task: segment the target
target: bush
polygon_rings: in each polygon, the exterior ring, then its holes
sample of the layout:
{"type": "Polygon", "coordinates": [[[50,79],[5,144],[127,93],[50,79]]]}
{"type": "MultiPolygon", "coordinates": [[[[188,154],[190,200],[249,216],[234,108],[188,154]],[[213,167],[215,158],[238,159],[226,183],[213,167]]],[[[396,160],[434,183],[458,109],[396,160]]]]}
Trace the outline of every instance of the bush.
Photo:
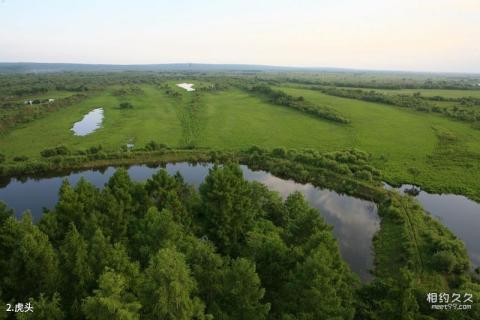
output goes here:
{"type": "Polygon", "coordinates": [[[355,173],[355,177],[356,177],[363,180],[371,181],[373,180],[373,176],[371,172],[369,172],[371,171],[361,170],[355,173]]]}
{"type": "Polygon", "coordinates": [[[26,161],[29,159],[27,156],[16,156],[12,159],[17,162],[26,161]]]}
{"type": "Polygon", "coordinates": [[[452,272],[455,266],[456,262],[456,257],[451,252],[447,251],[439,251],[433,255],[433,262],[435,267],[438,271],[451,272],[452,272]]]}
{"type": "Polygon", "coordinates": [[[88,154],[96,154],[102,150],[103,149],[102,145],[97,145],[99,146],[94,146],[90,147],[87,151],[88,154]]]}
{"type": "Polygon", "coordinates": [[[134,107],[131,103],[127,102],[122,102],[121,104],[120,102],[119,108],[122,109],[133,109],[134,107]]]}
{"type": "Polygon", "coordinates": [[[4,155],[0,153],[0,163],[3,163],[5,160],[5,155],[4,155]]]}
{"type": "Polygon", "coordinates": [[[272,154],[272,155],[276,157],[285,158],[287,153],[285,149],[286,148],[279,147],[281,148],[277,148],[273,149],[272,154]]]}
{"type": "Polygon", "coordinates": [[[145,149],[147,151],[153,151],[169,149],[169,147],[168,146],[164,144],[160,144],[152,140],[146,144],[145,149]]]}
{"type": "Polygon", "coordinates": [[[69,149],[65,146],[63,145],[58,146],[53,148],[48,148],[41,151],[41,156],[46,158],[55,156],[60,155],[69,155],[70,153],[69,149]]]}

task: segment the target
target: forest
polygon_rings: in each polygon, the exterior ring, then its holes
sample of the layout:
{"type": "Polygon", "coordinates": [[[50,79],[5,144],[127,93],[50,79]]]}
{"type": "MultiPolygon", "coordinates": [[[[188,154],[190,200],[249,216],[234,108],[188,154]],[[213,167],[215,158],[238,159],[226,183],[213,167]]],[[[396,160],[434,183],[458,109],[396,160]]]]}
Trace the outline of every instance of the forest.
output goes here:
{"type": "Polygon", "coordinates": [[[354,314],[354,291],[359,283],[341,259],[330,229],[314,209],[310,209],[300,194],[293,194],[284,201],[260,184],[246,183],[236,165],[213,168],[198,193],[183,182],[181,175],[169,176],[162,170],[142,184],[132,182],[124,170],[118,170],[102,191],[83,180],[75,186],[65,183],[61,186],[59,202],[35,226],[27,213],[18,221],[3,205],[1,211],[0,243],[2,276],[0,284],[3,302],[32,300],[36,304],[34,319],[242,319],[293,318],[308,319],[331,318],[352,319],[354,314]]]}

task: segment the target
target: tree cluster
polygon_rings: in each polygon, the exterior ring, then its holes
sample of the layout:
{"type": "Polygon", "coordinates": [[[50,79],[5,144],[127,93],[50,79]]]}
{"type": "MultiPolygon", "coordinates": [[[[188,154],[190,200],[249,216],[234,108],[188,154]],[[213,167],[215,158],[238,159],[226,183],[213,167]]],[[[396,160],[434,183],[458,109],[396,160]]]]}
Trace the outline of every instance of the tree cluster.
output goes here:
{"type": "Polygon", "coordinates": [[[59,199],[54,209],[46,212],[37,224],[33,224],[29,214],[25,214],[18,221],[4,205],[0,205],[0,302],[32,301],[37,319],[353,319],[355,278],[341,259],[330,227],[326,225],[317,211],[309,207],[300,194],[293,194],[284,201],[261,184],[244,181],[239,166],[213,167],[198,191],[185,184],[181,175],[169,176],[163,169],[143,183],[132,182],[125,170],[118,170],[101,191],[82,179],[75,187],[64,181],[59,193],[59,199]]]}

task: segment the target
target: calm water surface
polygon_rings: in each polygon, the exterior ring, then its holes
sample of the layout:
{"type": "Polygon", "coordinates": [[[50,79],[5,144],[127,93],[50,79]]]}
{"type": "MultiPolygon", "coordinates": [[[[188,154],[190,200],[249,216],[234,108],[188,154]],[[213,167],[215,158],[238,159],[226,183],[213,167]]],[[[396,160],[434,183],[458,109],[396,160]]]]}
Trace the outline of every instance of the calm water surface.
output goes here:
{"type": "MultiPolygon", "coordinates": [[[[277,191],[284,198],[294,191],[298,191],[302,193],[311,206],[318,209],[326,221],[334,227],[333,232],[339,243],[341,255],[355,272],[365,281],[372,279],[369,272],[373,264],[373,257],[371,244],[373,235],[379,228],[379,219],[377,215],[377,208],[374,203],[339,194],[335,192],[317,188],[310,184],[301,184],[288,180],[281,179],[263,171],[253,171],[245,166],[241,166],[245,178],[250,181],[257,181],[266,185],[270,190],[277,191]]],[[[26,210],[30,210],[36,220],[40,219],[44,208],[52,208],[58,200],[58,191],[64,178],[75,184],[83,177],[98,187],[102,187],[115,172],[115,168],[110,167],[102,171],[96,170],[89,170],[60,177],[36,179],[28,179],[23,182],[13,178],[9,184],[0,189],[0,199],[16,211],[18,217],[26,210]]],[[[201,184],[206,176],[211,165],[191,165],[187,163],[179,163],[175,164],[167,164],[166,169],[170,175],[180,171],[186,182],[197,187],[201,184]]],[[[160,168],[151,168],[143,165],[129,167],[128,171],[132,179],[136,181],[143,181],[152,176],[160,168]]]]}
{"type": "Polygon", "coordinates": [[[93,132],[101,126],[104,117],[103,108],[96,108],[91,111],[84,116],[82,120],[75,123],[71,129],[75,135],[80,136],[84,136],[89,134],[93,132]]]}

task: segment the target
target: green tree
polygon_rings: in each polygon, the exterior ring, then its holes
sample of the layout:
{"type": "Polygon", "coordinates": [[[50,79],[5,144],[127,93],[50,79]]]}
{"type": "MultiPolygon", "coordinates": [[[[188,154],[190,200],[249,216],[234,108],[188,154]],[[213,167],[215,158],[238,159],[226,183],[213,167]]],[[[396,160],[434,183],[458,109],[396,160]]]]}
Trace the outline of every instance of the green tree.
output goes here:
{"type": "Polygon", "coordinates": [[[224,268],[225,268],[223,259],[219,254],[215,252],[215,247],[211,242],[205,239],[199,239],[193,236],[189,236],[182,242],[182,252],[185,252],[186,260],[197,283],[197,289],[198,295],[205,304],[206,308],[206,313],[211,314],[221,314],[221,307],[219,304],[219,298],[222,294],[224,268]]]}
{"type": "Polygon", "coordinates": [[[187,206],[190,204],[191,197],[197,193],[192,191],[192,189],[185,184],[181,175],[177,174],[173,177],[168,174],[166,170],[160,170],[147,181],[145,188],[148,194],[150,200],[160,211],[164,209],[169,209],[172,213],[176,221],[188,227],[192,224],[192,217],[188,212],[187,206]]]}
{"type": "Polygon", "coordinates": [[[83,237],[80,235],[75,226],[71,224],[70,228],[60,248],[60,258],[63,277],[62,286],[62,298],[66,305],[71,306],[70,316],[77,318],[79,317],[80,310],[80,303],[83,298],[87,296],[88,291],[92,284],[93,276],[92,271],[88,263],[88,251],[87,244],[83,237]]]}
{"type": "Polygon", "coordinates": [[[146,265],[150,259],[150,255],[157,252],[162,248],[174,245],[182,239],[184,232],[181,225],[175,222],[171,213],[169,210],[165,209],[160,212],[154,207],[151,207],[147,212],[143,218],[138,220],[135,226],[131,227],[135,230],[131,238],[133,256],[138,257],[142,265],[146,265]]]}
{"type": "Polygon", "coordinates": [[[353,285],[357,284],[340,258],[329,251],[326,246],[321,246],[310,252],[305,261],[297,266],[293,272],[294,278],[289,286],[291,290],[289,296],[286,301],[290,300],[290,313],[294,314],[301,315],[307,319],[352,319],[354,315],[353,285]]]}
{"type": "Polygon", "coordinates": [[[88,237],[92,236],[96,229],[98,223],[96,207],[100,197],[98,189],[84,179],[82,177],[74,189],[67,180],[64,180],[59,193],[59,201],[58,201],[54,211],[56,216],[58,233],[61,238],[69,229],[72,222],[78,231],[84,236],[88,237]]]}
{"type": "Polygon", "coordinates": [[[48,237],[33,224],[29,214],[24,214],[19,222],[10,216],[0,227],[0,270],[2,270],[0,281],[0,287],[4,293],[9,295],[8,298],[24,299],[33,296],[38,296],[41,292],[48,293],[53,293],[56,289],[58,277],[58,263],[56,254],[53,248],[49,242],[48,237]]]}
{"type": "Polygon", "coordinates": [[[253,228],[258,209],[252,201],[252,189],[247,181],[243,180],[242,171],[238,166],[229,165],[222,168],[218,167],[211,169],[203,184],[200,187],[200,191],[203,202],[202,214],[205,227],[204,229],[209,238],[215,243],[221,253],[237,256],[245,242],[246,235],[253,228]]]}
{"type": "Polygon", "coordinates": [[[112,319],[123,320],[132,320],[139,319],[139,312],[141,308],[141,304],[137,300],[135,296],[128,292],[127,282],[125,277],[110,270],[108,270],[103,273],[99,279],[99,288],[93,291],[93,296],[90,296],[85,299],[82,306],[82,310],[87,320],[108,320],[112,319]]]}
{"type": "Polygon", "coordinates": [[[0,225],[9,217],[14,216],[14,212],[13,210],[8,208],[4,202],[0,201],[0,225]]]}
{"type": "Polygon", "coordinates": [[[190,319],[203,314],[203,307],[199,300],[192,295],[195,288],[195,281],[192,277],[183,255],[174,249],[168,248],[160,250],[157,254],[153,256],[148,267],[145,271],[145,277],[142,289],[142,297],[141,301],[144,308],[147,319],[184,320],[190,319]]]}
{"type": "Polygon", "coordinates": [[[290,279],[289,276],[295,264],[294,256],[283,240],[281,234],[282,230],[275,226],[270,222],[265,222],[248,234],[247,244],[245,252],[247,256],[255,262],[257,272],[261,278],[262,286],[266,289],[265,300],[271,303],[271,307],[270,314],[278,315],[281,314],[286,304],[285,297],[289,289],[287,285],[290,279]]]}
{"type": "Polygon", "coordinates": [[[223,277],[223,286],[221,294],[218,298],[222,313],[218,315],[214,314],[215,318],[224,319],[257,320],[266,319],[270,308],[270,304],[261,302],[265,292],[261,286],[261,282],[259,277],[255,270],[255,264],[244,258],[238,258],[232,262],[230,266],[225,271],[223,277]]]}
{"type": "Polygon", "coordinates": [[[98,227],[93,236],[88,243],[88,262],[91,270],[93,274],[93,278],[98,278],[103,272],[105,268],[108,264],[109,257],[114,247],[110,243],[109,238],[105,237],[101,229],[98,227]]]}
{"type": "Polygon", "coordinates": [[[58,293],[55,293],[50,299],[43,294],[42,293],[38,299],[28,299],[32,307],[33,305],[33,312],[21,313],[16,313],[16,318],[19,320],[60,320],[65,319],[65,315],[61,308],[60,301],[60,297],[58,293]]]}

